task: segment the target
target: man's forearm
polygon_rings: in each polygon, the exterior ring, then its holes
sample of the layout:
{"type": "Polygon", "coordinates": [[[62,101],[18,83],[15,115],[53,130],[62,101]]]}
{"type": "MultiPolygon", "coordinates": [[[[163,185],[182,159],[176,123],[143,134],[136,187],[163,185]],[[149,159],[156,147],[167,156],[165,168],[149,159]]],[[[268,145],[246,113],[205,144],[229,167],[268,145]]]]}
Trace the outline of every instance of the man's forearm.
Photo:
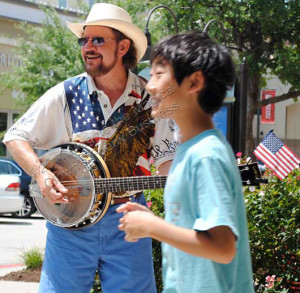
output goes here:
{"type": "Polygon", "coordinates": [[[27,174],[33,177],[35,177],[41,172],[43,168],[38,157],[31,146],[27,141],[19,140],[12,140],[5,143],[5,144],[8,150],[11,154],[16,162],[20,165],[27,174]]]}

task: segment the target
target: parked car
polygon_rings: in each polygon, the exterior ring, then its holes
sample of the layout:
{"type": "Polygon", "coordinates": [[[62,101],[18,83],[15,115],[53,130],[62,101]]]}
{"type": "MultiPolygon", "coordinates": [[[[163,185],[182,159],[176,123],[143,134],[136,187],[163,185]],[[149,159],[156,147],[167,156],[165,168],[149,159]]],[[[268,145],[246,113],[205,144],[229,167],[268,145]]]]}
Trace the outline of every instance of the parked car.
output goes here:
{"type": "Polygon", "coordinates": [[[37,210],[34,203],[33,199],[30,197],[29,192],[29,185],[31,181],[31,177],[13,160],[5,158],[1,158],[0,161],[0,174],[6,174],[13,175],[19,177],[20,183],[20,192],[23,197],[22,196],[23,203],[20,209],[12,212],[12,215],[16,217],[27,218],[29,217],[37,210]]]}
{"type": "Polygon", "coordinates": [[[20,180],[19,176],[12,174],[10,174],[2,173],[2,166],[0,163],[0,214],[9,213],[15,213],[22,209],[23,204],[24,200],[24,196],[20,194],[20,180]]]}

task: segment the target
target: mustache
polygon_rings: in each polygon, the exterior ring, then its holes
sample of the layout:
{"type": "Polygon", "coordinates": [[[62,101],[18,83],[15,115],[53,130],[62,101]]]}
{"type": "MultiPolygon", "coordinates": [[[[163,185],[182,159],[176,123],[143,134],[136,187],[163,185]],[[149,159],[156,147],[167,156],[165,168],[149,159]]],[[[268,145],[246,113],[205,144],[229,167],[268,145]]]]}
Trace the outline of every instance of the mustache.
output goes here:
{"type": "Polygon", "coordinates": [[[96,55],[101,57],[102,59],[102,55],[98,53],[94,52],[96,51],[90,50],[92,51],[87,51],[86,50],[85,55],[95,55],[96,57],[96,55]]]}

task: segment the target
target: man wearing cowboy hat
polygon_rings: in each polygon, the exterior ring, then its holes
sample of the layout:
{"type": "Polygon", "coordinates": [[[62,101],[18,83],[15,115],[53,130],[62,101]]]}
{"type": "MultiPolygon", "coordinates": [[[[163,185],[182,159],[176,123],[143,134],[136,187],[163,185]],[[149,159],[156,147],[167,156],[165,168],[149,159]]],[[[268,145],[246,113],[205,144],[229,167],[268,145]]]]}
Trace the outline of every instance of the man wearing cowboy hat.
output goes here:
{"type": "MultiPolygon", "coordinates": [[[[106,157],[110,147],[111,158],[106,158],[112,169],[113,177],[125,176],[124,169],[131,172],[127,176],[140,175],[151,175],[149,163],[151,158],[161,173],[166,173],[177,143],[171,121],[165,120],[154,120],[150,118],[144,121],[149,113],[151,101],[145,89],[145,82],[130,71],[142,57],[145,52],[147,44],[146,38],[137,26],[133,25],[130,15],[123,9],[114,5],[103,3],[93,5],[85,23],[67,23],[70,30],[77,36],[86,72],[62,82],[49,90],[18,120],[6,134],[4,141],[13,156],[28,174],[32,175],[37,182],[43,196],[53,204],[68,204],[72,199],[68,197],[68,190],[60,183],[52,172],[44,170],[33,148],[47,150],[61,144],[74,141],[87,144],[106,157]],[[130,122],[132,115],[138,120],[127,128],[131,131],[123,131],[120,137],[120,126],[130,122]],[[122,159],[127,160],[125,168],[122,163],[117,164],[122,159]],[[132,164],[131,158],[134,158],[133,168],[129,168],[132,164]],[[120,140],[111,140],[116,137],[120,140]]],[[[127,201],[133,201],[146,205],[144,196],[140,192],[134,194],[126,193],[113,200],[103,218],[95,224],[80,230],[71,230],[62,228],[47,222],[48,234],[39,292],[44,293],[88,293],[93,285],[95,272],[98,268],[102,287],[103,293],[156,293],[152,260],[151,239],[142,239],[135,243],[129,243],[124,240],[124,233],[118,229],[120,215],[115,212],[118,205],[127,201]]]]}

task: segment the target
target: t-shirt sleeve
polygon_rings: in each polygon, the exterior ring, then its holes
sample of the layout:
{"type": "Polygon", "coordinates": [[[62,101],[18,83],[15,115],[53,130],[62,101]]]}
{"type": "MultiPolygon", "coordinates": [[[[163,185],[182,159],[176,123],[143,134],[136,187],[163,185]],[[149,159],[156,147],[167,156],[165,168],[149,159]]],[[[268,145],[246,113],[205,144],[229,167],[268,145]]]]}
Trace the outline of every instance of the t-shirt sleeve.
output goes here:
{"type": "Polygon", "coordinates": [[[193,229],[200,231],[205,231],[218,226],[228,226],[238,239],[239,235],[236,220],[236,216],[233,211],[234,211],[235,195],[233,188],[234,182],[229,169],[222,160],[212,157],[201,158],[192,168],[194,169],[190,172],[196,176],[192,181],[195,185],[193,189],[196,193],[197,197],[197,213],[199,216],[194,223],[193,229]],[[201,178],[201,180],[197,180],[197,178],[201,178]]]}
{"type": "Polygon", "coordinates": [[[155,133],[152,141],[151,150],[151,155],[153,159],[155,167],[157,168],[164,163],[168,161],[173,160],[175,153],[177,145],[179,144],[177,132],[177,128],[173,120],[167,119],[156,119],[155,133]]]}
{"type": "Polygon", "coordinates": [[[68,122],[66,124],[67,117],[69,113],[66,110],[66,105],[64,97],[64,93],[63,84],[59,84],[48,91],[32,105],[26,113],[18,119],[16,123],[8,130],[4,138],[3,143],[12,140],[21,140],[28,141],[33,148],[46,150],[62,143],[70,141],[70,134],[68,122]]]}

